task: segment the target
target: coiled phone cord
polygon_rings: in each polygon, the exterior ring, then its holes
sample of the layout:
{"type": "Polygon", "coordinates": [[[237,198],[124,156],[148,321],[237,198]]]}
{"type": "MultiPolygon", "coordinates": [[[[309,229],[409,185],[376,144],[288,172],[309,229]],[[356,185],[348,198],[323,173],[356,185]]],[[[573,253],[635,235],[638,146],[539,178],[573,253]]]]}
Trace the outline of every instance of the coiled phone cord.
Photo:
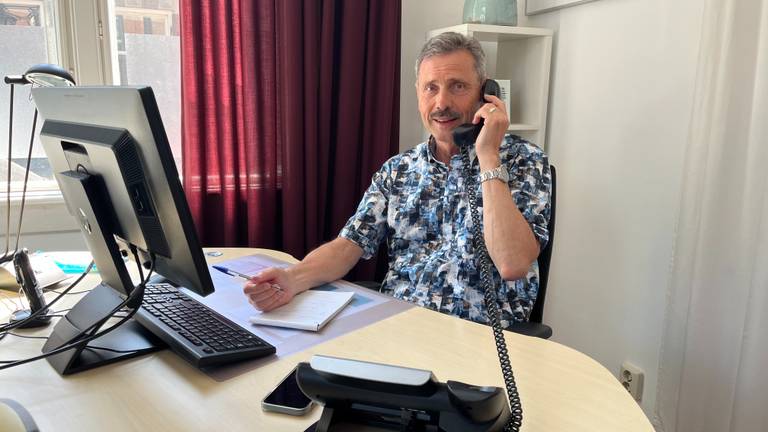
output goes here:
{"type": "Polygon", "coordinates": [[[497,294],[493,286],[493,282],[491,278],[491,269],[492,263],[484,239],[483,234],[480,229],[481,223],[476,200],[476,178],[472,173],[469,155],[470,146],[462,146],[461,154],[464,166],[464,177],[468,194],[470,213],[472,221],[472,229],[474,250],[477,254],[480,267],[480,278],[484,293],[484,300],[491,323],[501,368],[509,400],[511,415],[504,429],[505,432],[518,432],[522,424],[522,407],[510,361],[508,351],[500,323],[500,312],[497,300],[497,294]]]}

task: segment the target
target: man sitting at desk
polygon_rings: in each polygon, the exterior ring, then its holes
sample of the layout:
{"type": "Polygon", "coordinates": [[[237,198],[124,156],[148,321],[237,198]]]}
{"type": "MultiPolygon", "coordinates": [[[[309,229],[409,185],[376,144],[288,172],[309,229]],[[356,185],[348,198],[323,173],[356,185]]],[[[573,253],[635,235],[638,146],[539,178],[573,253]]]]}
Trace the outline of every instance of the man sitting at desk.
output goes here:
{"type": "Polygon", "coordinates": [[[300,262],[286,269],[270,268],[262,272],[245,285],[244,291],[253,307],[267,311],[288,303],[296,295],[312,287],[341,278],[362,258],[370,259],[385,238],[389,247],[389,269],[381,288],[383,292],[434,310],[482,323],[489,321],[484,303],[479,271],[472,243],[471,220],[464,178],[464,165],[452,135],[453,128],[465,123],[485,121],[470,156],[472,173],[478,177],[484,172],[489,178],[478,183],[478,210],[482,212],[483,235],[491,258],[497,270],[493,270],[493,281],[498,293],[502,326],[507,327],[512,321],[527,321],[538,291],[538,267],[535,259],[548,240],[549,202],[551,183],[548,159],[540,148],[514,135],[508,134],[509,118],[503,102],[495,96],[481,97],[481,87],[486,78],[484,53],[478,41],[456,33],[443,33],[426,42],[416,62],[416,89],[422,122],[431,135],[428,141],[389,159],[375,175],[356,211],[336,239],[312,251],[300,262]]]}

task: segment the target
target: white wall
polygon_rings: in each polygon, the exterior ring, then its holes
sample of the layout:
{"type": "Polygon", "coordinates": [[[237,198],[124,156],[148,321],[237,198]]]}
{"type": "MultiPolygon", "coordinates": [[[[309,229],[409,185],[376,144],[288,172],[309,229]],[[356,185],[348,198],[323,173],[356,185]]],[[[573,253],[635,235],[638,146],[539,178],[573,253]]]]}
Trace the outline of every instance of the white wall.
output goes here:
{"type": "MultiPolygon", "coordinates": [[[[646,376],[642,407],[653,418],[656,395],[660,345],[679,198],[683,151],[690,117],[697,51],[700,38],[702,6],[695,0],[602,0],[532,17],[520,16],[520,25],[554,28],[556,32],[550,98],[547,150],[559,171],[557,229],[544,321],[554,326],[554,340],[585,352],[617,375],[621,362],[628,360],[645,370],[646,376]]],[[[421,135],[412,82],[412,65],[427,29],[460,23],[463,1],[405,1],[403,7],[403,92],[401,96],[401,148],[409,148],[421,135]]]]}
{"type": "Polygon", "coordinates": [[[556,331],[555,339],[589,354],[616,374],[623,360],[629,360],[646,370],[646,384],[642,406],[651,417],[655,406],[660,347],[680,192],[684,145],[687,138],[702,14],[701,3],[694,0],[602,0],[529,19],[528,24],[555,27],[557,35],[550,108],[548,150],[559,171],[558,227],[545,315],[556,331]]]}

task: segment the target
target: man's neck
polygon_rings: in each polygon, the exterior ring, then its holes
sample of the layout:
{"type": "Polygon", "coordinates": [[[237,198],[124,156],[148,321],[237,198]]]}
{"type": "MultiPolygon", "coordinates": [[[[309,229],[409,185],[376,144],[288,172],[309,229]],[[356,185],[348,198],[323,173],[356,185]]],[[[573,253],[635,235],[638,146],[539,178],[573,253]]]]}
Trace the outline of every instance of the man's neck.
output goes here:
{"type": "Polygon", "coordinates": [[[433,150],[434,157],[439,161],[445,164],[449,164],[450,159],[454,155],[459,154],[459,148],[452,142],[444,142],[438,141],[433,137],[431,137],[431,140],[434,145],[433,150]]]}

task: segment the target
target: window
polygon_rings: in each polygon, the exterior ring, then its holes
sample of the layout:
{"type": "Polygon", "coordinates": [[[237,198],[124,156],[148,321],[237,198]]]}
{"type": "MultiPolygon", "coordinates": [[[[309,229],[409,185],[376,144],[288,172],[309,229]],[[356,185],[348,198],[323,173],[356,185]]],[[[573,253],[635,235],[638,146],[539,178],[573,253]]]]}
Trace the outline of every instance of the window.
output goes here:
{"type": "Polygon", "coordinates": [[[180,49],[178,0],[114,0],[114,16],[109,18],[114,26],[115,43],[111,45],[117,48],[111,59],[118,65],[113,81],[117,84],[132,85],[150,85],[154,91],[177,166],[181,173],[181,92],[180,69],[180,49]]]}
{"type": "MultiPolygon", "coordinates": [[[[32,65],[40,63],[56,63],[70,71],[80,85],[124,84],[152,86],[178,167],[181,161],[180,80],[180,50],[178,0],[0,0],[0,78],[9,75],[21,75],[32,65]]],[[[75,220],[69,217],[53,217],[67,212],[38,137],[34,141],[27,197],[22,230],[24,246],[50,248],[55,244],[64,249],[84,247],[75,220]]],[[[0,223],[5,224],[9,217],[15,227],[19,213],[34,106],[30,98],[30,86],[15,86],[13,141],[11,157],[11,215],[7,214],[5,204],[0,209],[0,223]]],[[[5,202],[7,187],[8,147],[9,87],[0,79],[0,202],[5,202]]],[[[0,227],[0,241],[4,241],[5,229],[0,227]]],[[[38,120],[37,131],[42,127],[38,120]]]]}
{"type": "MultiPolygon", "coordinates": [[[[60,63],[59,58],[58,39],[59,29],[56,6],[54,0],[0,0],[0,38],[3,42],[0,46],[0,76],[21,75],[32,65],[43,63],[60,63]]],[[[13,139],[10,156],[10,168],[11,190],[21,191],[25,174],[34,109],[34,105],[30,100],[30,86],[15,86],[13,130],[13,139]]],[[[9,125],[9,103],[10,87],[1,82],[3,94],[0,98],[0,194],[5,195],[7,188],[9,153],[8,131],[9,125]]],[[[29,177],[29,191],[57,189],[48,162],[36,135],[34,142],[29,177]]]]}
{"type": "MultiPolygon", "coordinates": [[[[177,165],[181,166],[181,110],[179,10],[179,0],[96,0],[92,2],[62,2],[54,0],[0,0],[0,72],[1,76],[22,74],[32,65],[42,63],[55,63],[63,66],[71,71],[80,84],[148,85],[153,88],[177,165]]],[[[22,189],[34,109],[34,105],[30,99],[31,86],[15,86],[15,92],[12,153],[10,159],[12,196],[18,195],[22,189]]],[[[58,194],[58,188],[37,135],[33,147],[28,190],[58,194]]],[[[9,86],[0,81],[0,137],[0,197],[5,195],[7,189],[8,151],[9,86]]],[[[41,125],[38,121],[37,132],[41,125]]]]}

